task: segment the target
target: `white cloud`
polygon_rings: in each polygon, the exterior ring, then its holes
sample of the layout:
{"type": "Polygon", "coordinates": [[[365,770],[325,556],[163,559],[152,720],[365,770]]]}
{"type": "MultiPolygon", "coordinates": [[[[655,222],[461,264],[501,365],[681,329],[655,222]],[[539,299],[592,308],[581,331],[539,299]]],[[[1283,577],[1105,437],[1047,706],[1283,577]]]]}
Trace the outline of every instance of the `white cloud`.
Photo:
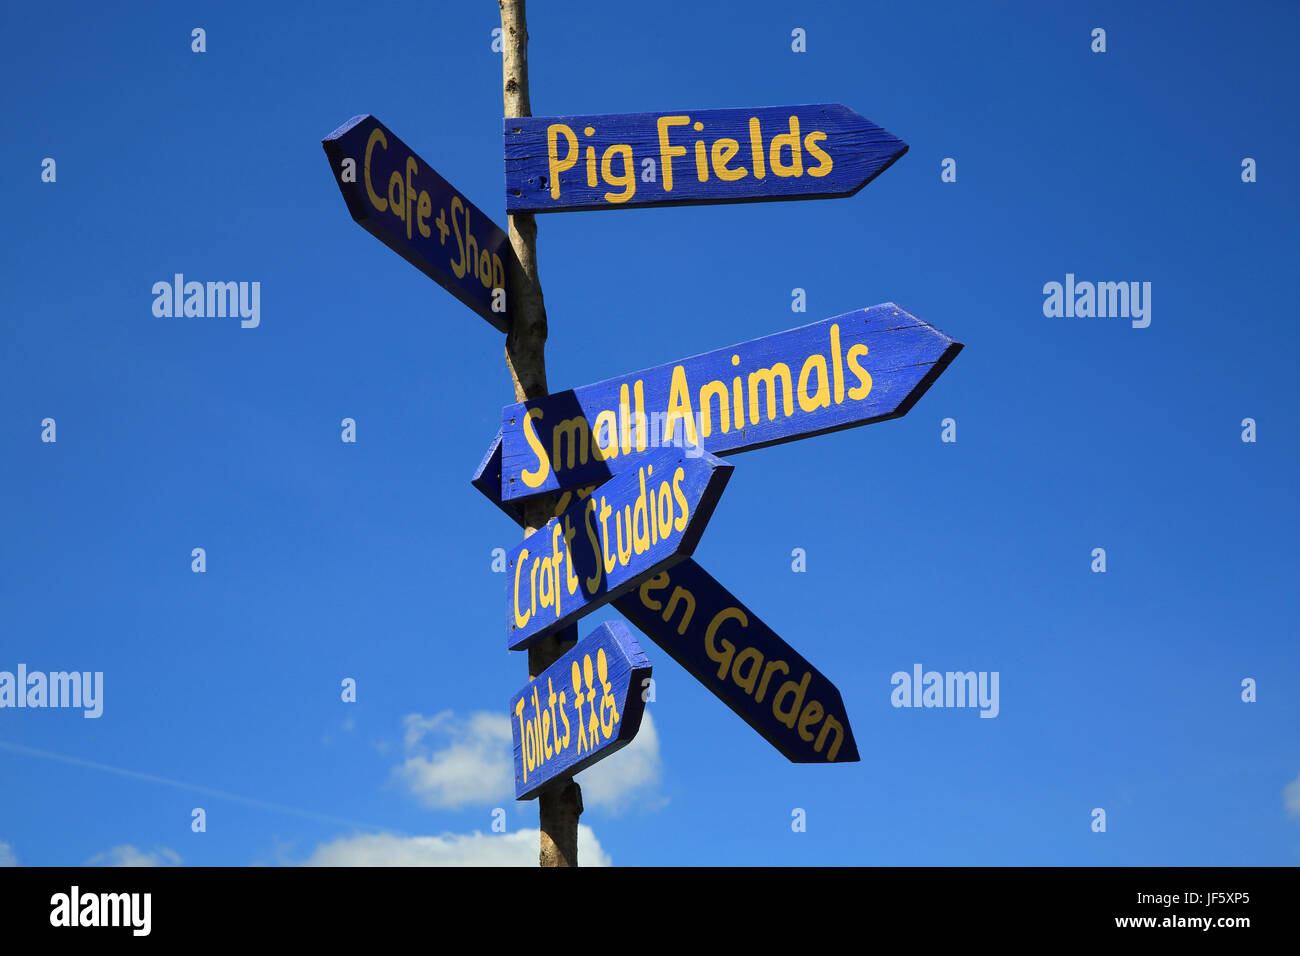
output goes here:
{"type": "Polygon", "coordinates": [[[509,719],[503,714],[478,712],[460,720],[449,710],[430,717],[414,714],[405,717],[407,760],[393,772],[424,805],[433,808],[453,809],[476,804],[495,804],[513,797],[513,746],[509,719]],[[445,746],[436,750],[424,742],[427,737],[444,738],[445,746]]]}
{"type": "Polygon", "coordinates": [[[667,799],[657,796],[654,791],[661,777],[662,768],[658,735],[648,709],[643,715],[637,736],[622,750],[579,773],[576,778],[581,787],[584,808],[598,807],[612,814],[619,814],[638,804],[644,809],[657,809],[667,803],[667,799]]]}
{"type": "MultiPolygon", "coordinates": [[[[414,714],[406,716],[405,746],[409,757],[393,773],[428,808],[455,809],[473,805],[497,805],[514,797],[513,741],[510,720],[504,715],[478,711],[465,720],[448,710],[430,717],[414,714]],[[440,748],[431,744],[431,740],[443,744],[440,748]]],[[[668,802],[654,792],[662,773],[659,740],[653,719],[646,711],[637,735],[628,746],[576,775],[582,789],[584,807],[619,814],[639,805],[640,809],[657,809],[668,802]]]]}
{"type": "Polygon", "coordinates": [[[150,852],[144,852],[131,844],[116,846],[104,853],[97,854],[88,861],[88,865],[96,865],[120,867],[151,867],[181,864],[181,858],[176,851],[161,846],[150,852]]]}
{"type": "Polygon", "coordinates": [[[1298,774],[1295,780],[1290,783],[1285,787],[1283,792],[1284,804],[1289,815],[1296,816],[1300,816],[1300,774],[1298,774]]]}
{"type": "Polygon", "coordinates": [[[17,858],[9,844],[0,841],[0,867],[12,867],[18,865],[17,858]]]}
{"type": "MultiPolygon", "coordinates": [[[[513,866],[538,867],[539,829],[525,829],[504,834],[474,832],[469,834],[444,833],[440,836],[401,837],[389,834],[358,834],[319,845],[304,866],[513,866]]],[[[579,824],[579,861],[582,866],[610,866],[611,862],[590,827],[579,824]]]]}

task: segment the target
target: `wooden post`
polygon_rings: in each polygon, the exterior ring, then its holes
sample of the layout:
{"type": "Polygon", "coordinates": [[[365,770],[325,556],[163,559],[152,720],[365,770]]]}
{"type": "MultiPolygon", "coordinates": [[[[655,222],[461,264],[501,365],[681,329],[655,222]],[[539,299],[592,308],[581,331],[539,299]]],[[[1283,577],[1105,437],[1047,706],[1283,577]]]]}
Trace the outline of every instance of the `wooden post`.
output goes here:
{"type": "MultiPolygon", "coordinates": [[[[538,398],[548,393],[545,363],[547,320],[537,266],[536,239],[537,228],[533,213],[508,216],[508,235],[523,273],[512,272],[510,290],[513,325],[506,341],[505,356],[514,387],[515,402],[538,398]]],[[[539,797],[540,837],[539,864],[544,867],[577,866],[577,823],[583,808],[579,785],[570,778],[543,792],[539,797]]],[[[527,34],[525,0],[498,0],[502,27],[503,87],[504,116],[509,117],[531,116],[527,60],[527,34]]],[[[529,677],[534,679],[576,643],[576,628],[569,628],[530,647],[528,654],[529,677]]],[[[546,523],[553,514],[554,502],[548,497],[524,507],[525,537],[546,523]]]]}

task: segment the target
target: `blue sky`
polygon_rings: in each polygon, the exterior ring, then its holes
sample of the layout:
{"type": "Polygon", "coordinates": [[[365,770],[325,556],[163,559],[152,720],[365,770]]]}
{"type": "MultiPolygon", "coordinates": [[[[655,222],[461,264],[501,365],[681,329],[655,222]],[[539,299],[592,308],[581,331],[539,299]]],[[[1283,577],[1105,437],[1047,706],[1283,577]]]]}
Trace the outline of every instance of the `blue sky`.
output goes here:
{"type": "MultiPolygon", "coordinates": [[[[841,689],[863,759],[858,765],[791,765],[647,640],[658,687],[638,743],[587,772],[582,861],[621,864],[1296,864],[1300,850],[1300,657],[1297,653],[1295,271],[1297,252],[1295,10],[1180,5],[1176,14],[1132,5],[757,3],[746,7],[670,2],[653,9],[535,4],[529,21],[532,104],[538,116],[842,102],[910,143],[910,152],[852,199],[539,216],[539,261],[550,321],[550,387],[575,387],[890,300],[899,302],[967,347],[906,418],[742,455],[695,557],[841,689]],[[892,708],[890,674],[924,668],[999,672],[1000,711],[892,708]],[[1151,323],[1044,316],[1042,287],[1070,273],[1082,280],[1151,282],[1151,323]],[[791,289],[806,289],[808,313],[791,313],[791,289]],[[1106,29],[1107,52],[1090,52],[1092,28],[1106,29]],[[1257,160],[1258,182],[1242,183],[1242,158],[1257,160]],[[957,182],[940,182],[945,157],[957,159],[957,182]],[[791,52],[793,28],[807,31],[807,53],[791,52]],[[939,440],[945,417],[957,421],[957,442],[939,440]],[[807,572],[791,571],[792,549],[806,549],[807,572]],[[1242,679],[1257,680],[1257,702],[1242,702],[1242,679]]],[[[512,394],[499,333],[349,220],[319,141],[350,116],[371,111],[502,225],[501,62],[491,48],[496,3],[76,4],[15,7],[2,46],[7,309],[0,359],[3,532],[0,543],[0,669],[103,671],[104,716],[92,721],[71,710],[0,710],[0,860],[41,866],[85,863],[526,862],[535,857],[536,805],[512,800],[504,708],[526,679],[525,656],[503,651],[503,576],[491,571],[491,550],[516,545],[520,532],[468,484],[512,394]],[[179,271],[194,279],[260,281],[261,323],[153,317],[151,287],[179,271]],[[206,29],[207,53],[190,52],[191,28],[206,29]],[[356,419],[357,443],[340,442],[342,418],[356,419]],[[344,677],[357,680],[357,703],[339,699],[344,677]],[[42,158],[57,160],[57,182],[41,182],[42,158]],[[192,808],[206,809],[207,832],[191,832],[192,808]],[[207,572],[190,571],[194,547],[206,548],[207,572]],[[56,419],[57,442],[41,442],[44,418],[56,419]]]]}

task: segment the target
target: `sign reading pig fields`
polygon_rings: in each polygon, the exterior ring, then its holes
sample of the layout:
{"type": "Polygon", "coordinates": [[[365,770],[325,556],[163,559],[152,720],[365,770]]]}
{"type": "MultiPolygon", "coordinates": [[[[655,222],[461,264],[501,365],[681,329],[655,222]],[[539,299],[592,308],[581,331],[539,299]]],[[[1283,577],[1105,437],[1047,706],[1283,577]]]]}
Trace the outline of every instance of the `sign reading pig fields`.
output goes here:
{"type": "Polygon", "coordinates": [[[521,650],[621,595],[647,575],[667,567],[691,555],[730,476],[733,467],[710,455],[690,456],[669,447],[641,459],[639,468],[625,473],[576,500],[510,552],[507,559],[508,649],[521,650]]]}
{"type": "Polygon", "coordinates": [[[819,104],[757,108],[605,115],[505,118],[506,210],[511,213],[837,197],[855,194],[908,150],[906,143],[841,104],[819,104]]]}
{"type": "Polygon", "coordinates": [[[501,331],[509,331],[509,300],[506,286],[513,250],[505,233],[372,115],[352,118],[321,141],[352,218],[375,236],[501,331]]]}
{"type": "Polygon", "coordinates": [[[570,776],[624,747],[637,734],[644,709],[643,682],[652,675],[651,663],[622,622],[606,622],[591,633],[512,698],[509,711],[513,737],[516,799],[533,799],[550,781],[570,776]]]}
{"type": "Polygon", "coordinates": [[[824,321],[532,401],[504,407],[501,438],[501,498],[507,500],[598,483],[640,463],[646,450],[668,444],[724,455],[905,415],[963,346],[894,303],[886,303],[824,321]]]}

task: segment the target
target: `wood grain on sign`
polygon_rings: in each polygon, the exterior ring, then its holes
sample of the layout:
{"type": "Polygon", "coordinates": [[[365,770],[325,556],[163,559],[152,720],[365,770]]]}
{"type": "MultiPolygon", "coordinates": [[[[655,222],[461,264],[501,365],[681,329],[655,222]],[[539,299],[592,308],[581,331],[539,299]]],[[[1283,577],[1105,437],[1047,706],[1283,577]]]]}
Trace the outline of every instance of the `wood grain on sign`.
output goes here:
{"type": "Polygon", "coordinates": [[[771,107],[604,115],[506,118],[503,125],[506,175],[506,209],[512,213],[822,198],[853,195],[908,150],[908,144],[839,103],[771,107]]]}
{"type": "Polygon", "coordinates": [[[732,467],[711,455],[690,456],[671,448],[643,457],[639,468],[625,472],[583,497],[576,495],[564,511],[510,552],[507,559],[507,643],[509,650],[521,650],[623,594],[644,578],[691,555],[730,476],[732,467]]]}
{"type": "Polygon", "coordinates": [[[373,116],[363,114],[348,121],[321,141],[332,170],[353,219],[499,330],[507,333],[510,327],[510,299],[508,281],[515,255],[505,232],[445,180],[435,170],[373,116]]]}
{"type": "Polygon", "coordinates": [[[501,496],[507,501],[601,482],[638,464],[649,450],[669,445],[688,448],[695,440],[708,453],[726,455],[904,415],[961,350],[962,345],[898,305],[886,303],[791,330],[504,408],[501,435],[501,496]]]}
{"type": "Polygon", "coordinates": [[[644,710],[643,683],[653,674],[650,661],[631,632],[619,621],[604,622],[512,698],[509,709],[514,747],[515,787],[517,800],[533,799],[551,783],[567,778],[622,748],[636,736],[644,710]]]}
{"type": "Polygon", "coordinates": [[[644,580],[638,588],[614,601],[614,607],[793,763],[858,762],[859,754],[839,689],[693,560],[689,559],[644,580]]]}

